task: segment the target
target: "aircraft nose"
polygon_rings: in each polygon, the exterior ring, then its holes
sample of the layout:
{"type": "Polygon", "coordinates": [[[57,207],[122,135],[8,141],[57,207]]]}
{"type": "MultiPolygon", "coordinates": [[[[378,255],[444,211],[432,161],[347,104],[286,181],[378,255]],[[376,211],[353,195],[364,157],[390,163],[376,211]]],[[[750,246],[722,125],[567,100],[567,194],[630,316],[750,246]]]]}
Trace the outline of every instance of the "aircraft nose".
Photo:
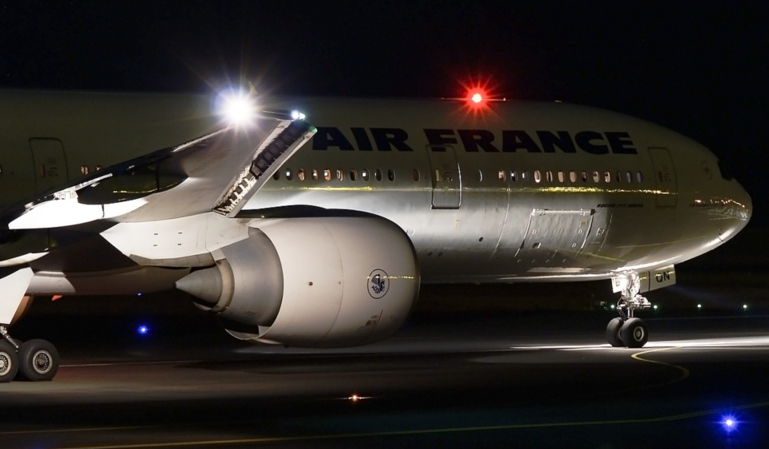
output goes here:
{"type": "Polygon", "coordinates": [[[752,215],[753,207],[752,199],[748,193],[735,179],[728,181],[729,187],[729,195],[723,200],[727,208],[728,214],[734,218],[733,220],[728,220],[728,224],[724,223],[722,228],[719,231],[719,238],[723,241],[730,239],[744,228],[748,223],[752,215]]]}
{"type": "Polygon", "coordinates": [[[740,184],[735,182],[737,185],[737,193],[735,196],[738,203],[742,205],[744,217],[744,224],[746,225],[749,221],[752,216],[753,209],[753,205],[752,200],[749,194],[740,184]]]}

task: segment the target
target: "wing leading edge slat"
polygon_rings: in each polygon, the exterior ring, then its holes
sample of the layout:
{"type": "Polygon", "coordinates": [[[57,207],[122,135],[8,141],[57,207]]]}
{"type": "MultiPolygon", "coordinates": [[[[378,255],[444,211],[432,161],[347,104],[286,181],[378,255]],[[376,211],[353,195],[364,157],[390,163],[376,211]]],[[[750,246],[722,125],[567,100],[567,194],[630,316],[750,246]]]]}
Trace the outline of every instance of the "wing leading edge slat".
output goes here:
{"type": "Polygon", "coordinates": [[[214,208],[213,211],[229,217],[234,217],[246,203],[279,168],[293,154],[316,132],[315,128],[302,120],[296,121],[281,121],[278,126],[258,147],[252,160],[247,163],[240,171],[239,176],[235,178],[226,192],[214,208]]]}

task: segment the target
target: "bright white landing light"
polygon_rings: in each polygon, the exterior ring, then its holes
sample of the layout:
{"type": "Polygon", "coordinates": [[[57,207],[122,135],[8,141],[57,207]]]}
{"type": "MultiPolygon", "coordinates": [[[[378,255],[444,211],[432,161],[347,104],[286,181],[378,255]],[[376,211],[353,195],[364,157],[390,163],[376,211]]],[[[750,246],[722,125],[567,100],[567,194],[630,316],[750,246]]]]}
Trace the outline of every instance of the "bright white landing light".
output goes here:
{"type": "Polygon", "coordinates": [[[236,93],[224,96],[221,111],[227,121],[233,126],[246,126],[251,123],[255,115],[255,105],[253,99],[248,95],[240,93],[236,93]]]}

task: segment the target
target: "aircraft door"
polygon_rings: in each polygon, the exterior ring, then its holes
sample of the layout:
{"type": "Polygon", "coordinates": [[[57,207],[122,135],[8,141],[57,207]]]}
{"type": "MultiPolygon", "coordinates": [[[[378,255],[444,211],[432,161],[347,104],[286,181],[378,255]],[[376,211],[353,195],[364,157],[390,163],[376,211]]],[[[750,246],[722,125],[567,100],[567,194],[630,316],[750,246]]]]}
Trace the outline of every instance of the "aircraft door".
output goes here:
{"type": "Polygon", "coordinates": [[[432,207],[435,209],[446,209],[459,208],[461,203],[461,173],[454,148],[450,145],[442,146],[428,146],[428,153],[431,170],[432,190],[432,207]]]}
{"type": "Polygon", "coordinates": [[[66,159],[64,149],[61,140],[53,138],[31,138],[29,142],[33,157],[35,176],[35,192],[38,194],[68,182],[68,175],[66,159]]]}
{"type": "Polygon", "coordinates": [[[677,204],[677,180],[674,166],[668,149],[664,148],[650,148],[649,153],[653,163],[656,186],[658,191],[656,195],[656,203],[657,207],[675,207],[677,204]]]}

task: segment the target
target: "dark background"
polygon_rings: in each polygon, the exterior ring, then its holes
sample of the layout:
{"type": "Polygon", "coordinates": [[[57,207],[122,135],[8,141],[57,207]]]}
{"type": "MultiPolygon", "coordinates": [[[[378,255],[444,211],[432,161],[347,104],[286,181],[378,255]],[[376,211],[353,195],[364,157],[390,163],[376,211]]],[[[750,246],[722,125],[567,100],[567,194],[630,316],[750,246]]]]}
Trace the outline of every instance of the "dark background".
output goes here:
{"type": "Polygon", "coordinates": [[[623,2],[451,1],[310,2],[198,1],[139,1],[80,2],[0,1],[0,88],[189,92],[204,92],[248,79],[262,92],[281,94],[383,97],[462,97],[464,84],[483,83],[497,96],[517,99],[558,100],[606,108],[660,123],[700,141],[713,150],[753,196],[755,212],[751,227],[769,227],[769,215],[762,207],[767,198],[765,146],[769,140],[768,113],[769,6],[762,2],[640,2],[631,6],[623,2]]]}

